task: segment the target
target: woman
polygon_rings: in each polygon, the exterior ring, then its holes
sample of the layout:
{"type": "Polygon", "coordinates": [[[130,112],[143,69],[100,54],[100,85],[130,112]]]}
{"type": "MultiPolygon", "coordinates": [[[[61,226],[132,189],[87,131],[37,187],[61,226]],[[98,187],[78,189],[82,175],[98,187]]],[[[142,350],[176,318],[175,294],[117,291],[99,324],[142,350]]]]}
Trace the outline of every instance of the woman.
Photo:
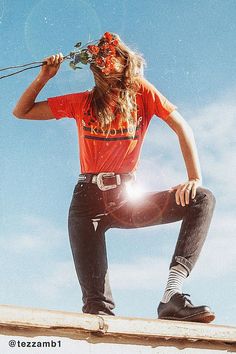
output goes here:
{"type": "Polygon", "coordinates": [[[105,238],[105,231],[111,228],[135,228],[173,222],[183,220],[173,257],[171,261],[168,281],[163,297],[158,307],[158,318],[163,319],[209,322],[216,317],[208,306],[194,306],[182,291],[183,282],[189,275],[197,260],[206,237],[214,209],[215,199],[211,192],[201,186],[201,175],[198,157],[192,130],[174,106],[152,85],[143,76],[143,67],[144,61],[140,55],[134,52],[123,43],[118,35],[106,32],[96,45],[88,45],[87,52],[92,58],[90,67],[94,76],[95,86],[89,91],[49,98],[47,101],[35,102],[37,96],[49,79],[55,76],[63,59],[62,53],[46,58],[46,63],[36,78],[23,94],[12,113],[18,118],[42,120],[67,117],[75,119],[77,124],[80,150],[81,173],[74,191],[69,213],[69,233],[74,261],[83,296],[83,312],[92,314],[113,315],[114,303],[109,283],[105,238]],[[133,183],[142,143],[150,121],[154,114],[163,119],[177,135],[185,162],[188,180],[166,191],[149,193],[138,203],[132,203],[127,197],[127,183],[133,183]]]}

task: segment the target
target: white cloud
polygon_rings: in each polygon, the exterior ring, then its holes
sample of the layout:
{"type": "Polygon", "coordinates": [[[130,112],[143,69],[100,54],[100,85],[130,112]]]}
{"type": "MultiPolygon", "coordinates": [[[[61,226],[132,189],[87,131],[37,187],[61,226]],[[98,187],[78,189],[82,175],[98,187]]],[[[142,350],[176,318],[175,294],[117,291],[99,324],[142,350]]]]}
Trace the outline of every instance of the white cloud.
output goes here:
{"type": "Polygon", "coordinates": [[[36,238],[30,234],[20,234],[16,235],[11,235],[9,236],[5,239],[1,239],[0,242],[0,246],[2,250],[15,253],[22,253],[28,251],[35,251],[39,250],[43,248],[44,244],[43,240],[36,238]]]}
{"type": "Polygon", "coordinates": [[[34,252],[38,254],[43,251],[53,248],[57,247],[63,239],[65,233],[48,220],[32,215],[17,215],[17,223],[16,227],[18,231],[14,231],[6,236],[0,238],[0,246],[2,250],[9,252],[18,254],[28,252],[26,251],[34,252]]]}
{"type": "Polygon", "coordinates": [[[46,301],[55,300],[59,297],[62,297],[65,293],[69,293],[74,290],[76,291],[79,287],[77,279],[75,274],[73,262],[71,261],[67,261],[65,262],[52,262],[49,264],[47,264],[47,269],[44,269],[44,273],[40,275],[40,279],[34,280],[32,284],[32,290],[41,298],[48,300],[46,301]]]}
{"type": "Polygon", "coordinates": [[[235,272],[235,256],[236,242],[235,233],[236,235],[235,217],[228,214],[222,214],[216,213],[213,220],[212,224],[210,228],[209,236],[207,239],[199,260],[197,267],[197,272],[192,275],[193,279],[200,277],[202,278],[217,279],[222,279],[235,272]]]}
{"type": "Polygon", "coordinates": [[[149,158],[141,161],[137,175],[137,182],[143,185],[145,189],[149,191],[169,189],[169,188],[174,186],[181,181],[185,181],[186,177],[184,173],[184,168],[183,170],[175,168],[175,164],[171,164],[170,162],[164,164],[162,160],[158,156],[155,158],[149,158]]]}
{"type": "Polygon", "coordinates": [[[133,262],[121,263],[114,263],[110,265],[110,279],[112,286],[112,288],[120,290],[154,290],[159,287],[160,283],[164,283],[168,274],[168,261],[162,258],[142,257],[133,262]]]}
{"type": "MultiPolygon", "coordinates": [[[[227,214],[225,215],[215,215],[207,240],[202,252],[201,256],[191,277],[192,282],[199,279],[210,279],[211,283],[231,274],[234,268],[235,258],[235,252],[236,244],[234,219],[227,214]]],[[[168,274],[168,269],[170,260],[169,255],[158,257],[144,257],[140,256],[134,261],[110,263],[109,268],[109,272],[112,290],[120,291],[153,291],[157,293],[160,289],[164,289],[168,274]]],[[[41,271],[40,275],[32,271],[32,276],[31,291],[34,296],[44,303],[48,304],[63,303],[63,298],[69,299],[69,304],[73,299],[79,309],[82,305],[81,298],[81,292],[75,271],[73,261],[57,262],[52,259],[46,264],[41,264],[41,271]]],[[[176,224],[170,224],[171,227],[176,224]]]]}
{"type": "MultiPolygon", "coordinates": [[[[222,279],[230,274],[235,270],[236,228],[234,221],[234,218],[227,215],[221,215],[221,218],[217,215],[214,219],[207,239],[200,257],[192,274],[191,279],[208,278],[212,281],[214,280],[222,279]]],[[[124,290],[154,290],[162,284],[164,286],[168,274],[169,258],[159,257],[142,257],[133,262],[110,264],[110,277],[112,285],[115,289],[124,290]]]]}
{"type": "Polygon", "coordinates": [[[215,190],[219,190],[221,193],[222,201],[225,203],[232,201],[233,197],[232,188],[232,179],[236,174],[235,153],[235,135],[234,133],[236,129],[236,110],[235,95],[228,95],[211,104],[199,111],[191,121],[191,123],[195,128],[196,135],[202,166],[203,173],[211,182],[215,190]]]}
{"type": "MultiPolygon", "coordinates": [[[[203,185],[205,180],[220,194],[223,203],[232,202],[233,197],[232,188],[232,177],[236,176],[235,151],[236,109],[235,94],[226,95],[194,112],[187,112],[183,115],[193,128],[198,148],[204,180],[203,185]]],[[[165,187],[174,183],[178,183],[186,179],[186,174],[185,169],[176,137],[169,127],[153,121],[147,134],[146,147],[147,152],[144,156],[139,167],[143,170],[139,172],[140,176],[148,181],[151,186],[158,186],[165,187]],[[153,154],[149,157],[148,151],[153,154]]]]}

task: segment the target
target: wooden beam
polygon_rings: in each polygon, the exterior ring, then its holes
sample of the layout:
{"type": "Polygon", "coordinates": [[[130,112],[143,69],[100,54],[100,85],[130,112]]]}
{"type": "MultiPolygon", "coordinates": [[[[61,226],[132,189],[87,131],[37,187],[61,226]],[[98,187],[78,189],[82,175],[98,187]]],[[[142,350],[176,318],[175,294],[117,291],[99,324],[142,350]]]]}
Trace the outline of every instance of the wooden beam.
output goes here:
{"type": "Polygon", "coordinates": [[[19,307],[7,305],[0,305],[0,334],[2,329],[9,330],[12,328],[17,329],[34,330],[53,329],[55,334],[58,335],[69,330],[78,333],[92,333],[99,334],[104,337],[109,336],[115,337],[128,336],[143,338],[144,340],[156,338],[168,340],[181,340],[221,343],[227,343],[231,345],[236,345],[236,327],[197,323],[174,321],[158,320],[138,318],[132,318],[109,316],[101,316],[68,312],[29,308],[19,307]]]}

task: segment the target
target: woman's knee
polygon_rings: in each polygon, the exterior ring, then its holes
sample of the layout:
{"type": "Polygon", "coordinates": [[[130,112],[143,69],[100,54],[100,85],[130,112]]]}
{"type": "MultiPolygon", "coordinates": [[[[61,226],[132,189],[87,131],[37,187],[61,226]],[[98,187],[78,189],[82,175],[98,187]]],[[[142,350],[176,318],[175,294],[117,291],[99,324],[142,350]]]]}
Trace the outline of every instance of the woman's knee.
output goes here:
{"type": "Polygon", "coordinates": [[[196,192],[196,196],[195,199],[200,201],[201,200],[203,201],[213,208],[215,207],[216,199],[212,191],[204,187],[198,187],[196,192]]]}

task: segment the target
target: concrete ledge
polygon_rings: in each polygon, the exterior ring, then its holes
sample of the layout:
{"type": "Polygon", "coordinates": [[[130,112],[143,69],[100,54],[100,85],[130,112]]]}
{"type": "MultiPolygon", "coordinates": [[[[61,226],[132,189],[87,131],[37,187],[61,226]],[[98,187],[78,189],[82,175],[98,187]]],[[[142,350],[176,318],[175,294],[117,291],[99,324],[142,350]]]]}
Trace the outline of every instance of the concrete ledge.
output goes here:
{"type": "Polygon", "coordinates": [[[68,312],[18,307],[6,305],[0,305],[0,334],[29,337],[40,336],[53,336],[87,340],[91,343],[103,342],[150,345],[158,344],[165,345],[166,341],[170,347],[172,345],[181,347],[208,348],[219,348],[228,352],[236,352],[236,327],[205,324],[187,322],[132,318],[90,315],[68,312]]]}

